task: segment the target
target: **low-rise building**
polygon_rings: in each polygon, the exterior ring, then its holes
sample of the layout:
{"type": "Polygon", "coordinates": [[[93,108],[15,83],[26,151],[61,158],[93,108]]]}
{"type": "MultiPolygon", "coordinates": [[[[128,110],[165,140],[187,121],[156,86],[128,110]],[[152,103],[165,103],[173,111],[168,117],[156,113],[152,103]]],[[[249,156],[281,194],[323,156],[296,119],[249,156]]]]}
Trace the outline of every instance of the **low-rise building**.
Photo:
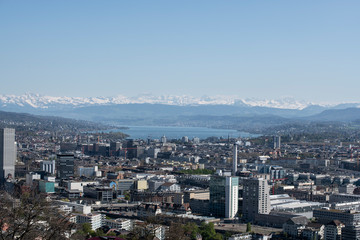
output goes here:
{"type": "Polygon", "coordinates": [[[342,233],[342,229],[346,226],[338,220],[333,220],[325,225],[324,234],[324,239],[327,240],[337,240],[341,239],[342,233]]]}
{"type": "Polygon", "coordinates": [[[306,217],[302,216],[298,216],[300,217],[294,217],[285,222],[283,226],[283,232],[287,234],[292,237],[297,238],[301,235],[303,228],[304,230],[309,221],[306,217]]]}
{"type": "Polygon", "coordinates": [[[91,227],[91,229],[95,231],[96,230],[102,226],[103,219],[103,215],[101,214],[92,214],[94,213],[86,214],[80,214],[74,213],[74,216],[76,216],[76,223],[79,224],[90,223],[91,227]]]}
{"type": "Polygon", "coordinates": [[[130,231],[132,228],[132,221],[129,219],[123,219],[117,218],[119,219],[104,219],[103,224],[103,226],[107,226],[112,229],[123,230],[130,231]]]}

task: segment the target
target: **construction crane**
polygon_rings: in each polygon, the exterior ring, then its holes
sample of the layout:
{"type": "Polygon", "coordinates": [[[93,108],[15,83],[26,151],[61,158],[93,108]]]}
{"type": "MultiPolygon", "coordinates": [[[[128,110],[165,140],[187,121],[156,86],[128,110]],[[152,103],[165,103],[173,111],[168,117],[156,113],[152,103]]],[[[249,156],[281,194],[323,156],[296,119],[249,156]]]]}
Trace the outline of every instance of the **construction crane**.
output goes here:
{"type": "Polygon", "coordinates": [[[126,161],[126,155],[128,150],[136,149],[138,148],[124,148],[120,149],[120,151],[124,151],[124,158],[126,161]]]}

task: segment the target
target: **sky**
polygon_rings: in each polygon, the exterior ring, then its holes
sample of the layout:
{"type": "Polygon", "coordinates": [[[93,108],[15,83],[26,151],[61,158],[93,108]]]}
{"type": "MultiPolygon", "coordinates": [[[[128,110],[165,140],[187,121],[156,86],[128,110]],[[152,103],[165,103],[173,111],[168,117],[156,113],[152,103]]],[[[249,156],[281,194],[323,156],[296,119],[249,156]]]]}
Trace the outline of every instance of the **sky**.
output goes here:
{"type": "Polygon", "coordinates": [[[204,0],[152,1],[144,0],[132,1],[106,0],[22,1],[0,0],[0,94],[13,94],[36,93],[53,96],[135,96],[139,94],[208,96],[217,95],[235,95],[241,98],[269,98],[274,99],[284,96],[315,102],[360,102],[360,0],[281,1],[234,0],[220,1],[204,0]]]}

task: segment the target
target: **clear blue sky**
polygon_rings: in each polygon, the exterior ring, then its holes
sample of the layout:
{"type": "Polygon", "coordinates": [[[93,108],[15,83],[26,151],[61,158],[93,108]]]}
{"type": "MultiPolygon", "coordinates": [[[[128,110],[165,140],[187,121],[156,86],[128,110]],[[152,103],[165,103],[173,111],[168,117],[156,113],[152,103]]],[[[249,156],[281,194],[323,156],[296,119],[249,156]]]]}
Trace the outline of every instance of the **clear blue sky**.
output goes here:
{"type": "Polygon", "coordinates": [[[168,94],[201,96],[206,95],[236,95],[240,97],[273,98],[288,96],[317,102],[360,101],[360,0],[276,1],[237,0],[221,1],[201,0],[155,1],[86,0],[66,1],[22,1],[0,0],[0,94],[21,94],[28,92],[59,96],[111,96],[120,94],[130,96],[145,93],[157,95],[168,94]]]}

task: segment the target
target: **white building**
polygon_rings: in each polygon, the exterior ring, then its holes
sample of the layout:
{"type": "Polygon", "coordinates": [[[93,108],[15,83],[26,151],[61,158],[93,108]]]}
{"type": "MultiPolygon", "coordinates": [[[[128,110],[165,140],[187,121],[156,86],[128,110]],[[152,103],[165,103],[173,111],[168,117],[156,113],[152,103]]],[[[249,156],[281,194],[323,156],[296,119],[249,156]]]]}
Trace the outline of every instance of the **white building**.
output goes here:
{"type": "Polygon", "coordinates": [[[33,181],[35,180],[39,180],[41,179],[41,175],[36,173],[30,172],[31,173],[27,173],[26,176],[26,185],[31,186],[33,185],[33,181]]]}
{"type": "Polygon", "coordinates": [[[130,231],[132,228],[132,221],[129,219],[123,219],[117,218],[119,219],[104,219],[104,221],[103,225],[106,226],[107,226],[113,229],[122,230],[130,231]]]}
{"type": "Polygon", "coordinates": [[[68,181],[67,186],[68,190],[76,190],[80,192],[84,192],[83,188],[83,184],[82,182],[78,182],[68,181]]]}
{"type": "Polygon", "coordinates": [[[92,210],[92,207],[87,205],[81,204],[74,202],[59,201],[61,200],[57,201],[55,201],[59,204],[61,204],[61,209],[64,211],[76,212],[84,214],[90,214],[92,210]],[[65,206],[67,207],[64,207],[65,206]]]}
{"type": "Polygon", "coordinates": [[[237,177],[226,177],[225,197],[225,217],[228,218],[234,218],[236,215],[238,211],[238,188],[239,182],[237,177]]]}
{"type": "Polygon", "coordinates": [[[174,183],[168,182],[165,183],[160,186],[160,190],[163,191],[179,192],[181,191],[181,189],[180,185],[174,183]]]}
{"type": "Polygon", "coordinates": [[[2,181],[10,176],[12,178],[16,177],[15,176],[15,165],[16,157],[17,151],[16,153],[15,133],[15,129],[9,128],[3,128],[5,129],[0,129],[0,181],[2,181]]]}
{"type": "Polygon", "coordinates": [[[46,172],[54,175],[55,174],[56,162],[55,160],[47,161],[43,160],[40,164],[42,171],[45,171],[46,172]]]}
{"type": "Polygon", "coordinates": [[[324,232],[324,239],[327,240],[336,240],[341,239],[342,232],[342,228],[343,228],[346,226],[338,220],[334,220],[327,224],[326,224],[324,232]]]}
{"type": "Polygon", "coordinates": [[[79,214],[75,213],[74,215],[76,216],[76,223],[79,224],[90,223],[91,227],[91,229],[95,231],[96,230],[102,226],[103,216],[102,214],[79,214]]]}

